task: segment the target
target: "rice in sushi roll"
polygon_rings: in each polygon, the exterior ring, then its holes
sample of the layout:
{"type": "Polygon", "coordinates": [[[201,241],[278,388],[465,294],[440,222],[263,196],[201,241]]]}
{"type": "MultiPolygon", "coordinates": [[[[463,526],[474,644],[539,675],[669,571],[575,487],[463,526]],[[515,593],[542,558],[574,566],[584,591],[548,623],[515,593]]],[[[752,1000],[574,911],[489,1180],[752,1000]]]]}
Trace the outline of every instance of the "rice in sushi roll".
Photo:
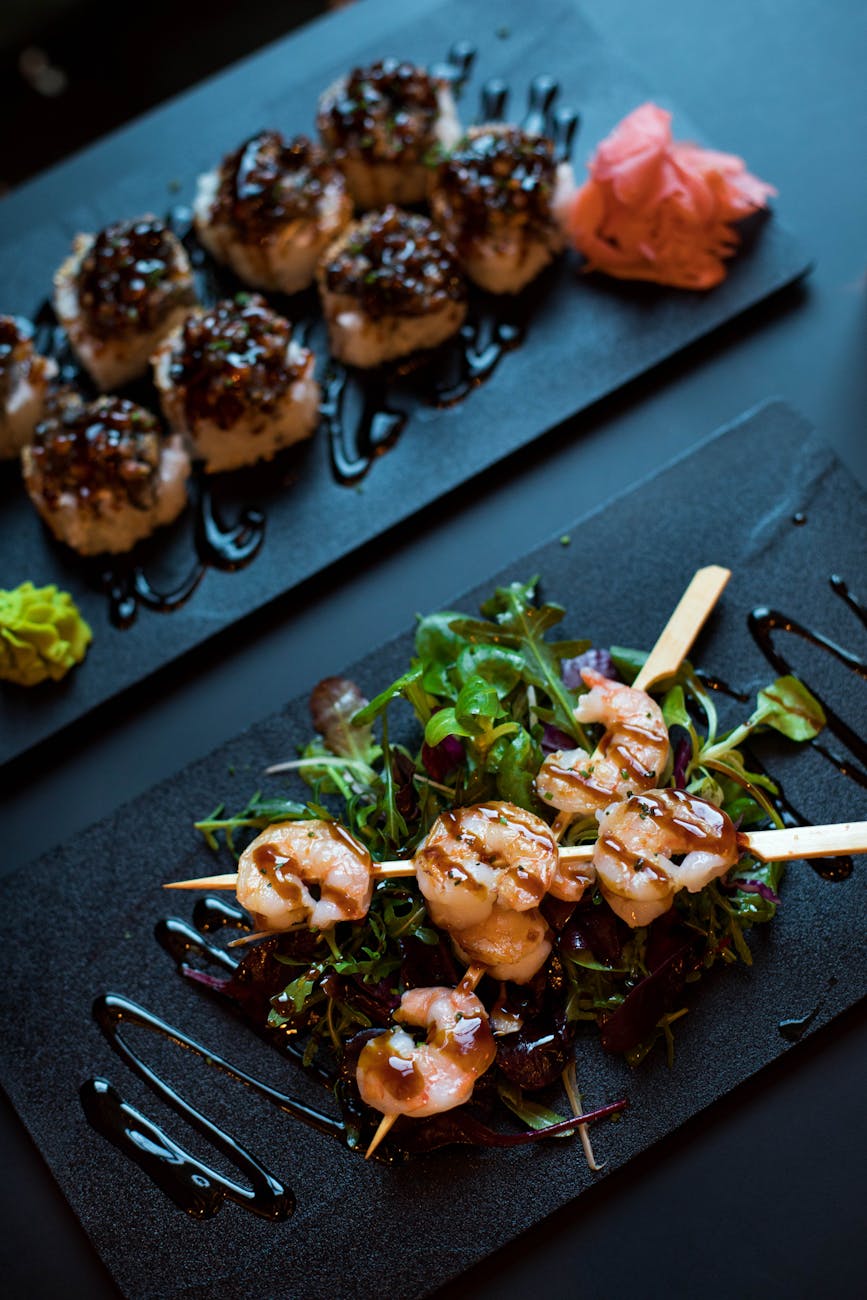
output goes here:
{"type": "Polygon", "coordinates": [[[516,126],[495,124],[472,128],[450,156],[439,163],[431,196],[432,216],[454,242],[467,277],[492,293],[516,293],[532,281],[565,246],[565,236],[558,217],[575,188],[571,165],[556,161],[551,141],[541,136],[528,134],[516,126]]]}
{"type": "Polygon", "coordinates": [[[311,436],[318,424],[320,391],[314,376],[314,355],[293,340],[291,324],[272,310],[261,296],[242,294],[206,310],[196,310],[165,340],[153,358],[155,380],[165,416],[172,430],[186,436],[211,473],[271,459],[280,449],[311,436]]]}
{"type": "Polygon", "coordinates": [[[188,255],[178,239],[158,218],[147,216],[113,224],[95,235],[77,235],[72,253],[55,275],[54,305],[57,315],[67,332],[73,349],[100,390],[117,388],[146,373],[151,352],[197,299],[188,255]]]}
{"type": "Polygon", "coordinates": [[[321,97],[316,122],[323,141],[344,174],[349,191],[360,209],[380,208],[390,203],[401,205],[419,203],[426,198],[430,180],[430,151],[453,146],[461,135],[452,92],[448,81],[431,76],[425,69],[404,61],[389,58],[355,70],[332,85],[321,97]]]}
{"type": "Polygon", "coordinates": [[[35,426],[43,417],[51,381],[56,377],[57,367],[55,362],[36,353],[29,332],[13,317],[0,315],[0,460],[17,457],[21,447],[29,441],[35,426]]]}
{"type": "Polygon", "coordinates": [[[292,294],[312,284],[319,256],[351,219],[352,207],[341,172],[326,156],[322,149],[302,136],[286,143],[277,131],[266,131],[252,138],[223,160],[219,168],[200,177],[194,211],[196,231],[200,240],[217,261],[230,267],[243,282],[254,287],[292,294]]]}
{"type": "Polygon", "coordinates": [[[352,225],[327,253],[319,267],[318,281],[333,356],[356,367],[370,368],[419,350],[433,348],[455,334],[463,324],[467,309],[466,286],[449,239],[427,218],[391,207],[370,214],[352,225]]]}
{"type": "Polygon", "coordinates": [[[164,440],[156,416],[142,407],[119,397],[102,397],[88,404],[73,392],[61,395],[52,412],[35,430],[32,443],[21,450],[24,484],[37,510],[55,537],[83,555],[123,552],[180,514],[186,503],[186,482],[190,472],[190,461],[178,435],[164,440]]]}

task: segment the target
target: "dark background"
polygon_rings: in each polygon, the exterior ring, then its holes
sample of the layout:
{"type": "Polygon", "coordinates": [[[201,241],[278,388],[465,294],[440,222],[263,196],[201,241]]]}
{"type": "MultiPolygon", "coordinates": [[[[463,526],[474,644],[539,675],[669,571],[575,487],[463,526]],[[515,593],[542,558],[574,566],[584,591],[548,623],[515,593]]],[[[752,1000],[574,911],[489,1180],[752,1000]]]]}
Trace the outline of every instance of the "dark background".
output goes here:
{"type": "MultiPolygon", "coordinates": [[[[417,608],[434,608],[570,523],[582,510],[616,492],[768,395],[780,393],[809,416],[865,485],[867,481],[865,318],[867,182],[864,148],[867,11],[859,0],[729,0],[723,7],[711,0],[585,0],[584,11],[640,68],[659,94],[683,106],[718,147],[744,154],[752,170],[778,185],[780,211],[818,260],[811,279],[595,408],[541,446],[505,465],[301,592],[291,606],[175,671],[156,697],[138,700],[6,773],[0,802],[4,870],[21,865],[294,695],[410,624],[417,608]]],[[[452,1295],[519,1296],[540,1288],[574,1296],[791,1296],[856,1294],[863,1277],[863,1099],[867,1035],[862,1007],[580,1201],[450,1289],[452,1295]]],[[[5,130],[0,174],[11,184],[98,133],[289,28],[318,6],[248,3],[236,5],[59,6],[51,27],[38,31],[28,4],[26,37],[68,75],[68,91],[49,99],[18,84],[21,36],[4,40],[2,88],[5,130]]],[[[1,1276],[10,1295],[111,1295],[111,1285],[16,1119],[5,1114],[1,1276]]],[[[737,490],[737,465],[729,483],[708,485],[708,506],[726,528],[726,493],[737,490]]],[[[14,918],[7,918],[7,961],[14,961],[14,918]]],[[[594,576],[608,557],[588,558],[594,576]]]]}

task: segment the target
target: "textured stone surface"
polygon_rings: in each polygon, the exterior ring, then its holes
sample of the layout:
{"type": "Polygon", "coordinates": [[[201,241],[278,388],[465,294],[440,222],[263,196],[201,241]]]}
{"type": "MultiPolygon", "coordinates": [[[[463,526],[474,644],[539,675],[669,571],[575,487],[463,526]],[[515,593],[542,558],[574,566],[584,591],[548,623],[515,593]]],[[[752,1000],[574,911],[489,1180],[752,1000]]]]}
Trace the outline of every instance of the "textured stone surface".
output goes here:
{"type": "MultiPolygon", "coordinates": [[[[2,1083],[122,1291],[131,1296],[418,1295],[432,1289],[590,1188],[593,1180],[572,1144],[553,1143],[512,1152],[446,1151],[397,1170],[373,1165],[293,1123],[181,1052],[140,1035],[134,1044],[204,1110],[239,1138],[298,1193],[297,1215],[283,1225],[266,1224],[229,1205],[210,1223],[193,1223],[87,1125],[76,1095],[83,1080],[100,1074],[192,1151],[206,1156],[205,1148],[112,1054],[89,1015],[94,997],[110,990],[133,997],[244,1068],[308,1100],[319,1101],[318,1090],[231,1018],[179,980],[153,938],[153,925],[170,910],[160,882],[214,869],[189,824],[222,800],[234,807],[263,784],[261,768],[290,754],[309,730],[306,700],[299,700],[4,883],[0,893],[18,954],[5,980],[8,1020],[3,1043],[2,1083]]],[[[735,574],[692,657],[697,664],[743,690],[754,691],[774,676],[747,632],[746,615],[759,604],[777,608],[858,654],[865,630],[827,582],[837,572],[857,590],[867,541],[865,497],[806,423],[786,406],[775,402],[746,417],[625,497],[574,526],[569,547],[554,541],[450,604],[471,611],[496,583],[540,574],[542,594],[567,606],[566,632],[602,643],[650,646],[695,567],[710,561],[729,565],[735,574]]],[[[591,1032],[579,1043],[578,1073],[588,1105],[628,1094],[631,1109],[620,1123],[598,1126],[593,1140],[610,1173],[793,1047],[779,1034],[779,1022],[816,1011],[809,1035],[867,992],[861,952],[866,913],[862,860],[848,882],[829,885],[804,864],[791,864],[775,924],[754,936],[755,966],[717,972],[696,989],[690,1014],[679,1026],[674,1070],[656,1055],[635,1073],[602,1055],[591,1032]]],[[[758,750],[795,805],[813,822],[863,817],[863,791],[817,751],[767,741],[758,750]]],[[[798,672],[863,735],[867,732],[864,686],[825,655],[783,633],[776,643],[798,672]]],[[[369,693],[398,673],[412,645],[409,635],[385,646],[348,670],[369,693]]],[[[721,700],[725,722],[739,721],[740,706],[721,700]]],[[[171,898],[177,914],[190,915],[193,900],[171,898]]]]}

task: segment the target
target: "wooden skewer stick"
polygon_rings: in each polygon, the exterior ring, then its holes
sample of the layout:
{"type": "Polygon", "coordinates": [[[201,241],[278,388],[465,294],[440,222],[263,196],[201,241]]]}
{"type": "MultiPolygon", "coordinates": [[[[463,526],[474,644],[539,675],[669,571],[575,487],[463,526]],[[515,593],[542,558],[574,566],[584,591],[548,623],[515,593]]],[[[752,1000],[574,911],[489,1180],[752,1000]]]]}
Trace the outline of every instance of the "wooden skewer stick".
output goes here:
{"type": "Polygon", "coordinates": [[[867,821],[863,821],[759,831],[745,833],[739,832],[737,838],[739,847],[762,861],[768,862],[840,856],[867,852],[867,821]]]}
{"type": "MultiPolygon", "coordinates": [[[[738,848],[764,862],[797,860],[867,853],[867,821],[863,821],[737,833],[738,848]]],[[[580,845],[559,849],[560,859],[568,863],[592,860],[595,845],[580,845]]]]}
{"type": "MultiPolygon", "coordinates": [[[[737,843],[742,852],[751,854],[762,861],[786,861],[867,853],[867,821],[737,833],[737,843]]],[[[237,872],[165,884],[162,888],[188,890],[234,890],[237,884],[237,872]]],[[[375,878],[409,877],[416,873],[411,861],[387,861],[375,864],[374,873],[375,878]]],[[[595,845],[588,844],[559,848],[560,860],[566,863],[591,861],[595,845]]],[[[484,968],[470,967],[462,983],[469,991],[473,990],[481,977],[477,976],[474,983],[465,983],[473,972],[484,968]]]]}
{"type": "Polygon", "coordinates": [[[390,1131],[399,1116],[393,1113],[384,1115],[365,1153],[365,1160],[368,1160],[390,1131]]]}
{"type": "MultiPolygon", "coordinates": [[[[384,1115],[365,1154],[365,1160],[369,1159],[372,1154],[384,1139],[398,1118],[395,1114],[384,1115]]],[[[473,992],[486,972],[485,967],[480,965],[470,965],[457,987],[459,992],[473,992]]]]}
{"type": "MultiPolygon", "coordinates": [[[[647,691],[654,685],[676,673],[695,641],[731,576],[731,571],[721,566],[710,565],[696,571],[633,683],[633,688],[647,691]]],[[[574,819],[573,814],[561,810],[553,824],[554,836],[560,839],[574,819]]],[[[598,748],[586,761],[591,765],[599,756],[598,748]]]]}
{"type": "Polygon", "coordinates": [[[711,565],[698,570],[690,582],[632,685],[636,688],[647,691],[654,685],[677,672],[731,577],[731,571],[721,566],[711,565]]]}
{"type": "MultiPolygon", "coordinates": [[[[237,883],[237,873],[226,873],[177,882],[170,882],[163,885],[164,889],[198,890],[235,890],[237,883]]],[[[373,879],[411,877],[415,877],[415,868],[412,861],[400,860],[373,864],[373,879]]]]}

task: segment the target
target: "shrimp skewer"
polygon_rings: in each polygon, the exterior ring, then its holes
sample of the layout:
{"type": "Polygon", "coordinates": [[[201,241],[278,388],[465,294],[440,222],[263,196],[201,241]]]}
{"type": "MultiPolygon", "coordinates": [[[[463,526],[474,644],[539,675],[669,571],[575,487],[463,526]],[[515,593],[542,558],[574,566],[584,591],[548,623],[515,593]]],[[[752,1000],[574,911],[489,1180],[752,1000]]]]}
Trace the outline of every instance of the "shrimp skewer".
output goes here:
{"type": "MultiPolygon", "coordinates": [[[[860,821],[736,833],[739,850],[765,862],[799,860],[867,853],[867,821],[860,821]]],[[[236,890],[239,873],[231,872],[164,884],[164,889],[193,890],[236,890]]],[[[372,869],[374,879],[397,878],[415,876],[416,869],[414,861],[394,860],[374,863],[372,869]]],[[[570,866],[592,864],[595,844],[558,847],[558,860],[570,866]]]]}
{"type": "MultiPolygon", "coordinates": [[[[677,672],[730,577],[730,570],[711,565],[697,571],[677,605],[631,688],[608,683],[599,674],[581,673],[591,692],[579,702],[575,712],[577,721],[604,722],[608,729],[602,743],[590,757],[583,750],[561,751],[546,758],[536,782],[540,796],[561,811],[553,826],[559,839],[575,816],[594,813],[616,797],[654,787],[668,760],[668,734],[658,706],[647,693],[652,686],[677,672]]],[[[578,901],[587,883],[560,873],[551,892],[567,901],[578,901]]]]}
{"type": "Polygon", "coordinates": [[[670,909],[676,892],[683,888],[695,893],[736,864],[739,854],[736,829],[726,814],[716,806],[680,790],[665,789],[630,797],[598,814],[599,836],[593,852],[600,892],[613,911],[633,928],[643,926],[670,909]]]}
{"type": "MultiPolygon", "coordinates": [[[[485,966],[472,966],[465,972],[464,977],[456,989],[438,988],[412,989],[400,999],[400,1008],[395,1013],[395,1019],[399,1019],[404,1010],[404,1002],[410,999],[413,992],[419,995],[451,995],[457,1013],[463,1019],[464,1005],[473,1011],[473,1015],[478,1015],[476,1004],[485,1018],[485,1024],[493,1052],[491,1059],[483,1069],[477,1071],[469,1085],[469,1091],[461,1101],[451,1101],[446,1105],[439,1105],[437,1110],[425,1110],[425,1114],[437,1114],[463,1104],[471,1098],[475,1080],[491,1066],[497,1053],[497,1045],[487,1023],[487,1011],[475,995],[478,983],[485,974],[485,966]]],[[[400,1114],[415,1114],[421,1119],[421,1110],[396,1109],[392,1106],[383,1113],[380,1123],[363,1158],[367,1161],[393,1127],[400,1114]]],[[[382,1106],[375,1101],[369,1101],[361,1089],[361,1059],[369,1046],[379,1043],[390,1035],[382,1035],[361,1049],[359,1060],[359,1091],[364,1100],[376,1110],[382,1110],[382,1106]]],[[[408,1001],[407,1010],[409,1014],[416,1013],[423,1008],[428,1011],[433,1009],[433,1004],[425,1004],[420,997],[420,1001],[408,1001]]],[[[476,1044],[479,1054],[473,1059],[476,1064],[482,1060],[482,1049],[487,1050],[485,1038],[483,1034],[476,1044]]],[[[372,1072],[365,1083],[372,1095],[376,1095],[377,1089],[376,1076],[372,1072]]],[[[434,1081],[439,1084],[438,1093],[447,1100],[448,1094],[447,1088],[443,1088],[443,1077],[441,1073],[434,1081]]],[[[430,1071],[437,1076],[437,1061],[429,1055],[426,1059],[430,1071]]],[[[458,1081],[458,1087],[467,1088],[468,1077],[464,1075],[464,1079],[458,1081]]],[[[461,1052],[456,1053],[453,1047],[450,1053],[453,1061],[461,1056],[461,1052]]],[[[372,1070],[376,1070],[377,1060],[370,1056],[370,1063],[372,1070]]],[[[444,999],[438,1002],[438,1009],[442,1015],[444,999]]],[[[423,1024],[428,1022],[428,1015],[423,1019],[412,1023],[423,1024]]],[[[427,1047],[432,1046],[432,1036],[429,1031],[427,1047]]],[[[444,1039],[440,1047],[448,1046],[444,1039]]],[[[385,1052],[386,1048],[379,1048],[380,1052],[385,1052]]],[[[394,1062],[390,1060],[389,1065],[394,1067],[394,1062]]],[[[404,1014],[402,1019],[408,1019],[408,1015],[404,1014]]],[[[472,1030],[473,1034],[477,1034],[478,1030],[472,1030]]]]}
{"type": "Polygon", "coordinates": [[[373,863],[367,850],[338,823],[320,820],[281,823],[267,828],[245,849],[239,861],[236,890],[239,903],[249,911],[258,929],[265,932],[289,929],[306,924],[319,929],[330,929],[340,921],[362,920],[369,910],[373,886],[373,863]]]}
{"type": "Polygon", "coordinates": [[[460,958],[484,966],[494,978],[525,983],[542,967],[551,950],[547,924],[538,907],[548,890],[558,867],[557,845],[549,825],[536,815],[507,802],[494,802],[458,809],[439,815],[414,859],[418,883],[433,923],[450,934],[460,958]]]}

